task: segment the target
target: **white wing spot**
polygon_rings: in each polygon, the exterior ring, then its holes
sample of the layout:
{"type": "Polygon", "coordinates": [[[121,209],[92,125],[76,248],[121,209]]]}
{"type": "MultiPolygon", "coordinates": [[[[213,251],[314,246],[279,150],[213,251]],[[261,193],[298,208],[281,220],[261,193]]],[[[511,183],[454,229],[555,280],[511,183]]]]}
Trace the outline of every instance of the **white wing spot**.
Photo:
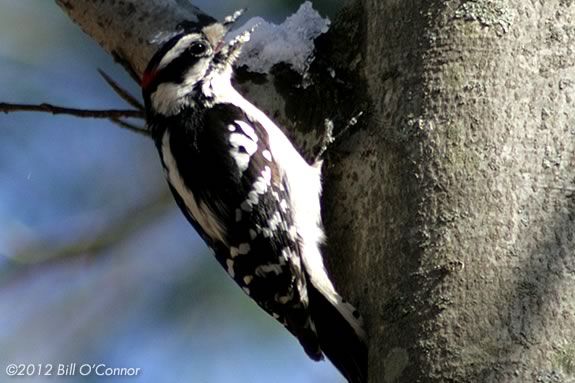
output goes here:
{"type": "Polygon", "coordinates": [[[238,167],[240,175],[248,168],[250,159],[250,155],[246,153],[240,153],[237,149],[233,149],[229,151],[236,162],[236,164],[238,167]]]}
{"type": "Polygon", "coordinates": [[[275,200],[279,202],[280,200],[279,194],[274,190],[272,190],[272,196],[273,196],[275,200]]]}
{"type": "MultiPolygon", "coordinates": [[[[288,247],[284,247],[281,253],[282,257],[283,258],[280,258],[285,265],[285,261],[286,261],[292,258],[296,258],[294,252],[288,247]]],[[[298,268],[299,266],[298,262],[294,262],[294,264],[298,264],[298,268]]]]}
{"type": "Polygon", "coordinates": [[[295,226],[293,225],[289,228],[288,232],[291,240],[295,241],[297,237],[297,230],[295,226]]]}
{"type": "Polygon", "coordinates": [[[236,247],[230,247],[230,254],[231,258],[235,258],[239,255],[243,255],[248,254],[251,248],[249,243],[243,243],[236,247]]]}
{"type": "Polygon", "coordinates": [[[243,201],[240,206],[241,209],[246,212],[251,212],[252,210],[252,206],[247,202],[249,201],[243,201]]]}
{"type": "Polygon", "coordinates": [[[282,211],[283,212],[285,213],[287,211],[288,207],[287,201],[286,199],[282,199],[280,203],[280,207],[282,211]]]}
{"type": "Polygon", "coordinates": [[[253,240],[257,237],[257,232],[255,230],[251,229],[249,231],[250,239],[253,240]]]}
{"type": "Polygon", "coordinates": [[[235,272],[233,268],[234,264],[234,261],[230,259],[229,258],[226,262],[227,266],[227,271],[229,275],[233,278],[235,277],[235,272]]]}
{"type": "Polygon", "coordinates": [[[245,122],[240,120],[236,120],[235,122],[242,130],[252,141],[257,143],[258,142],[258,138],[254,130],[250,125],[245,122]]]}
{"type": "Polygon", "coordinates": [[[281,304],[286,304],[291,300],[293,299],[293,296],[291,296],[287,295],[289,296],[277,296],[276,295],[275,300],[281,304]]]}
{"type": "Polygon", "coordinates": [[[307,290],[304,285],[303,279],[299,279],[297,284],[298,286],[298,290],[300,294],[300,299],[307,304],[308,302],[308,297],[307,290]]]}
{"type": "Polygon", "coordinates": [[[253,277],[254,276],[248,275],[244,277],[243,280],[246,285],[249,285],[253,279],[253,277]]]}
{"type": "Polygon", "coordinates": [[[256,193],[261,194],[265,194],[267,191],[271,183],[271,170],[269,166],[265,166],[261,173],[261,177],[260,175],[256,180],[253,185],[253,189],[256,193]]]}
{"type": "Polygon", "coordinates": [[[236,209],[235,212],[235,218],[236,222],[240,222],[242,218],[242,211],[240,209],[236,209]]]}
{"type": "Polygon", "coordinates": [[[229,139],[231,146],[230,153],[236,162],[240,172],[240,175],[248,168],[250,159],[253,154],[257,151],[257,144],[244,134],[238,133],[231,133],[229,139]]]}
{"type": "Polygon", "coordinates": [[[272,156],[270,151],[266,149],[262,153],[262,155],[266,160],[271,162],[272,160],[272,156]]]}
{"type": "Polygon", "coordinates": [[[278,230],[277,229],[277,228],[281,223],[282,219],[280,214],[277,210],[272,217],[272,218],[268,220],[268,228],[272,231],[278,230]]]}
{"type": "Polygon", "coordinates": [[[278,264],[266,264],[268,265],[264,265],[258,266],[255,270],[255,274],[258,276],[263,277],[267,274],[273,273],[277,275],[280,275],[282,271],[282,265],[278,264]]]}
{"type": "Polygon", "coordinates": [[[247,153],[251,155],[256,152],[257,148],[257,144],[255,142],[245,135],[240,133],[231,133],[229,139],[232,146],[236,148],[243,147],[247,153]]]}
{"type": "Polygon", "coordinates": [[[249,243],[243,243],[239,245],[239,249],[237,250],[240,252],[238,253],[243,255],[248,254],[251,248],[249,243]]]}
{"type": "Polygon", "coordinates": [[[270,167],[266,165],[264,168],[264,171],[262,172],[262,176],[266,184],[270,185],[271,183],[271,176],[272,176],[270,167]]]}
{"type": "Polygon", "coordinates": [[[245,202],[249,205],[252,206],[257,205],[259,201],[259,197],[257,192],[254,190],[253,190],[248,193],[248,197],[245,202]]]}
{"type": "Polygon", "coordinates": [[[228,126],[228,130],[231,132],[235,132],[236,128],[235,125],[231,124],[229,125],[228,126]]]}

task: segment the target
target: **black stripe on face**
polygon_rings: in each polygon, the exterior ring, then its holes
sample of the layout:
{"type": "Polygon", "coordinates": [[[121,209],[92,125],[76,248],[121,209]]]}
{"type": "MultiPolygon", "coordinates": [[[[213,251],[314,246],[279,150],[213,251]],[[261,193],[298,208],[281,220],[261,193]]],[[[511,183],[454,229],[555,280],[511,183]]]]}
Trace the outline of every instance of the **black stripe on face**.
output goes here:
{"type": "Polygon", "coordinates": [[[152,94],[161,83],[182,83],[187,72],[202,59],[209,58],[213,55],[213,49],[211,45],[202,33],[195,32],[180,34],[172,38],[158,50],[150,61],[142,79],[142,85],[144,96],[152,94]],[[198,45],[203,45],[206,50],[198,49],[198,45]]]}

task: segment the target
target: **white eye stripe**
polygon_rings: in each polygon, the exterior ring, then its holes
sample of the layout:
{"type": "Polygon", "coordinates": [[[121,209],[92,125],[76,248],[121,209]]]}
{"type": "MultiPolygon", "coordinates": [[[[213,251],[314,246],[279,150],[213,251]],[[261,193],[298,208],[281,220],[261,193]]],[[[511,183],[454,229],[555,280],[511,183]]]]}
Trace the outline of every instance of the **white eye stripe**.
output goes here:
{"type": "Polygon", "coordinates": [[[182,37],[164,56],[158,65],[156,70],[160,70],[165,67],[178,57],[194,42],[202,40],[202,35],[198,33],[194,33],[182,37]]]}
{"type": "Polygon", "coordinates": [[[204,77],[209,65],[209,59],[204,57],[198,60],[198,62],[187,71],[184,76],[184,81],[180,83],[168,82],[159,84],[154,92],[150,96],[153,107],[159,113],[167,116],[171,116],[177,114],[185,104],[192,105],[194,101],[190,98],[186,99],[185,96],[190,93],[194,86],[204,77]]]}

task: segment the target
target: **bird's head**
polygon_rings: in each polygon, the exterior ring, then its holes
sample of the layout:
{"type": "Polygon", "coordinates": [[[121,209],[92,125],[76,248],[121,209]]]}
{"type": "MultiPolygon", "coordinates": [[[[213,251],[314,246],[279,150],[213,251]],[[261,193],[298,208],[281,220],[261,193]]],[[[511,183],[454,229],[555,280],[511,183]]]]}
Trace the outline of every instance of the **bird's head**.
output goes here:
{"type": "Polygon", "coordinates": [[[225,37],[230,27],[243,12],[243,10],[235,13],[231,16],[226,17],[223,22],[212,22],[200,27],[197,23],[183,23],[178,26],[177,31],[170,36],[163,38],[162,44],[150,61],[144,73],[141,84],[147,109],[152,108],[154,112],[168,115],[178,113],[178,106],[182,100],[195,92],[201,92],[205,82],[217,77],[230,77],[232,72],[232,65],[238,57],[243,44],[249,40],[250,31],[244,32],[229,42],[225,42],[225,37]]]}

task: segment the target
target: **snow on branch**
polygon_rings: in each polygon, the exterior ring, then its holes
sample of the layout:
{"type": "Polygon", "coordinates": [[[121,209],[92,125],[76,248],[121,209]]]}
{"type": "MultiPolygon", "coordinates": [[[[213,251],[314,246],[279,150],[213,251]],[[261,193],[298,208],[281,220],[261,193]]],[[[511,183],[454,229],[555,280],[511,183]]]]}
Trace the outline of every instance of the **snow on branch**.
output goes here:
{"type": "Polygon", "coordinates": [[[300,7],[295,14],[291,15],[280,25],[267,22],[260,17],[254,17],[232,34],[231,38],[251,28],[256,28],[251,36],[250,42],[243,50],[237,66],[245,65],[250,71],[260,73],[268,73],[273,65],[280,63],[290,64],[292,69],[302,74],[307,70],[310,62],[313,58],[314,48],[314,41],[319,35],[328,31],[330,24],[330,19],[321,17],[313,7],[311,1],[305,1],[300,7]]]}

